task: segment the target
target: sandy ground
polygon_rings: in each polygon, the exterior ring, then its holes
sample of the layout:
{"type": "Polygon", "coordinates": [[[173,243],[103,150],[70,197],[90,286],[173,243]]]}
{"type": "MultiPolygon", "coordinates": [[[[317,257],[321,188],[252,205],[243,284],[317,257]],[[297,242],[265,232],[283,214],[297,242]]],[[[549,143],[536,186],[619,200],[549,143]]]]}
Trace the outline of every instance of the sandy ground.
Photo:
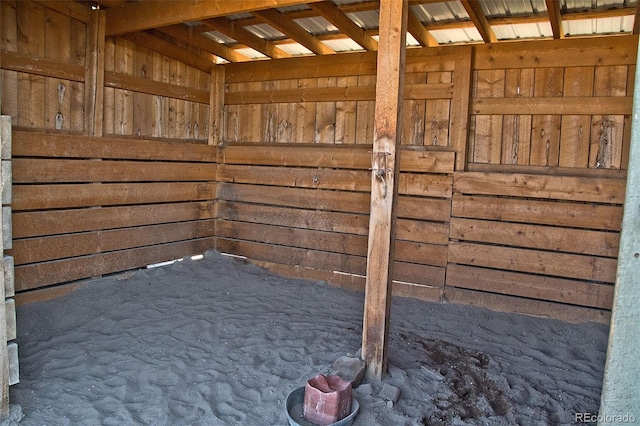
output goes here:
{"type": "MultiPolygon", "coordinates": [[[[341,356],[355,354],[361,344],[363,294],[335,288],[319,282],[284,279],[252,265],[215,253],[207,253],[203,260],[183,260],[172,265],[89,282],[63,298],[18,307],[18,340],[20,355],[21,382],[10,389],[11,403],[23,411],[22,425],[287,425],[284,404],[287,395],[318,373],[328,373],[333,362],[341,356]]],[[[608,327],[598,324],[569,324],[554,320],[499,313],[473,307],[430,303],[395,297],[392,307],[388,374],[383,382],[374,382],[372,395],[353,390],[361,408],[354,425],[550,425],[575,423],[575,412],[597,412],[604,365],[608,327]],[[401,389],[400,400],[391,407],[378,393],[385,382],[401,389]]]]}

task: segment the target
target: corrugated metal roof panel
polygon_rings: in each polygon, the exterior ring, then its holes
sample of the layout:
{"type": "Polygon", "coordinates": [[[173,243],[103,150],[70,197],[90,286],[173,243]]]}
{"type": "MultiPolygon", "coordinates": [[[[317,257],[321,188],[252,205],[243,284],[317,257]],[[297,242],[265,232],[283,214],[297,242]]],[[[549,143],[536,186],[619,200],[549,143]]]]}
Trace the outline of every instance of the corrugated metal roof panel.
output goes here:
{"type": "Polygon", "coordinates": [[[563,26],[564,32],[570,36],[598,34],[611,34],[632,32],[634,23],[634,16],[630,16],[579,20],[564,21],[563,26]]]}
{"type": "Polygon", "coordinates": [[[350,38],[345,38],[343,39],[322,40],[322,44],[323,43],[332,49],[337,52],[360,51],[364,49],[350,38]]]}
{"type": "Polygon", "coordinates": [[[622,7],[632,7],[638,4],[637,0],[561,0],[561,11],[579,11],[595,9],[608,9],[622,7]]]}
{"type": "Polygon", "coordinates": [[[237,52],[242,54],[252,59],[264,59],[268,58],[267,56],[251,48],[239,48],[241,49],[236,49],[237,52]]]}
{"type": "Polygon", "coordinates": [[[430,3],[411,6],[411,10],[418,18],[422,23],[445,22],[459,20],[470,20],[469,16],[463,6],[459,1],[448,1],[446,2],[430,3]]]}
{"type": "Polygon", "coordinates": [[[541,38],[552,37],[553,35],[551,24],[547,22],[541,23],[520,24],[500,25],[491,26],[498,40],[536,39],[541,38]]]}
{"type": "Polygon", "coordinates": [[[519,16],[530,15],[546,11],[545,0],[481,0],[480,3],[481,7],[487,18],[519,16]]]}
{"type": "Polygon", "coordinates": [[[208,31],[201,34],[219,43],[227,45],[237,43],[237,41],[236,40],[221,33],[217,31],[208,31]]]}
{"type": "Polygon", "coordinates": [[[287,37],[282,33],[268,24],[258,24],[254,25],[245,26],[244,28],[259,37],[266,40],[277,40],[282,39],[287,37]]]}
{"type": "Polygon", "coordinates": [[[294,56],[298,56],[313,55],[313,52],[305,47],[298,43],[284,43],[282,44],[278,44],[277,47],[282,50],[294,56]]]}
{"type": "Polygon", "coordinates": [[[357,25],[366,30],[371,29],[377,29],[379,25],[379,10],[371,10],[369,11],[355,12],[346,14],[350,19],[354,21],[357,25]]]}
{"type": "Polygon", "coordinates": [[[315,17],[311,18],[307,18],[295,19],[294,21],[308,32],[314,35],[328,34],[338,32],[338,28],[322,17],[315,17]]]}
{"type": "Polygon", "coordinates": [[[456,29],[434,30],[430,32],[439,44],[465,43],[482,41],[482,37],[476,28],[464,28],[462,29],[456,29]]]}

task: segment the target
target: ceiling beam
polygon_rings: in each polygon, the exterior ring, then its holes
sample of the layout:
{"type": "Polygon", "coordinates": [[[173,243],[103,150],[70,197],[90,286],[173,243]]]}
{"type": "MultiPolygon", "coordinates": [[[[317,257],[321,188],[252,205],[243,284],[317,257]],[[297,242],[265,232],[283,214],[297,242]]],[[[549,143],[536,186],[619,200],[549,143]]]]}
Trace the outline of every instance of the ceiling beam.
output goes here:
{"type": "Polygon", "coordinates": [[[244,12],[251,12],[269,8],[312,3],[320,0],[263,0],[241,1],[217,0],[192,0],[188,2],[182,1],[171,2],[162,0],[146,0],[126,3],[106,10],[106,35],[111,36],[135,32],[147,29],[161,27],[186,22],[206,19],[244,12]]]}
{"type": "Polygon", "coordinates": [[[378,47],[378,43],[366,34],[363,29],[356,24],[331,1],[323,1],[316,3],[310,4],[311,8],[340,30],[343,34],[347,36],[366,50],[371,51],[376,51],[378,47]]]}
{"type": "Polygon", "coordinates": [[[213,18],[202,21],[205,27],[219,32],[271,58],[277,59],[293,56],[283,50],[278,48],[274,43],[263,39],[254,34],[235,22],[225,18],[213,18]]]}
{"type": "Polygon", "coordinates": [[[633,34],[640,34],[640,3],[636,8],[633,30],[633,34]]]}
{"type": "Polygon", "coordinates": [[[164,33],[176,39],[208,52],[224,59],[230,62],[242,62],[252,60],[250,58],[237,52],[237,51],[202,35],[191,27],[187,27],[183,25],[174,25],[160,28],[159,31],[164,33]]]}
{"type": "Polygon", "coordinates": [[[545,0],[546,5],[548,14],[548,18],[550,22],[552,29],[554,39],[564,39],[564,34],[562,22],[562,18],[560,8],[560,3],[556,0],[545,0]]]}
{"type": "Polygon", "coordinates": [[[320,55],[334,54],[335,52],[330,48],[293,21],[286,18],[281,13],[274,9],[269,9],[252,12],[259,18],[287,36],[293,39],[314,53],[320,55]]]}
{"type": "Polygon", "coordinates": [[[436,39],[432,36],[419,19],[409,9],[408,14],[407,30],[423,47],[431,47],[436,46],[439,44],[436,39]]]}
{"type": "Polygon", "coordinates": [[[485,43],[492,43],[497,42],[497,39],[478,1],[472,0],[459,0],[464,7],[472,21],[476,27],[485,43]]]}

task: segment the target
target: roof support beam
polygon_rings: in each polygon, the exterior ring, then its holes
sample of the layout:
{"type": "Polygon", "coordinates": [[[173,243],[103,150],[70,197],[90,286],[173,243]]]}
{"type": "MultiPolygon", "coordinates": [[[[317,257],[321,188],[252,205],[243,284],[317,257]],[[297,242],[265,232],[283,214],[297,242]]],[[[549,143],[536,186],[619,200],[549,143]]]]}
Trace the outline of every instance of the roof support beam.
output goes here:
{"type": "Polygon", "coordinates": [[[406,51],[406,37],[408,1],[380,0],[380,38],[377,59],[376,94],[373,150],[372,155],[372,176],[367,266],[363,328],[362,356],[367,364],[367,376],[371,379],[381,379],[386,373],[393,268],[394,240],[398,189],[396,183],[399,176],[399,151],[401,136],[401,122],[404,85],[404,67],[406,51]]]}
{"type": "Polygon", "coordinates": [[[137,2],[129,2],[115,8],[107,9],[106,23],[107,27],[106,32],[107,36],[119,35],[186,22],[206,19],[244,12],[251,12],[263,9],[301,4],[313,3],[320,0],[263,0],[241,1],[217,0],[198,0],[170,2],[162,0],[148,0],[137,2]]]}
{"type": "Polygon", "coordinates": [[[215,30],[230,37],[243,44],[271,58],[276,59],[291,57],[290,54],[280,49],[273,43],[259,37],[247,30],[242,26],[226,18],[214,18],[202,21],[207,28],[215,30]]]}
{"type": "Polygon", "coordinates": [[[428,47],[438,46],[439,43],[436,40],[429,32],[416,16],[409,10],[408,15],[407,31],[423,46],[428,47]]]}
{"type": "Polygon", "coordinates": [[[460,0],[465,9],[476,27],[485,43],[493,43],[498,41],[478,1],[472,0],[460,0]]]}
{"type": "MultiPolygon", "coordinates": [[[[640,366],[637,361],[637,355],[640,349],[640,277],[637,272],[640,268],[640,114],[640,68],[636,68],[633,110],[631,128],[631,142],[627,175],[626,191],[622,224],[609,340],[600,408],[598,417],[607,418],[640,415],[640,395],[637,391],[640,380],[640,366]]],[[[623,419],[618,421],[614,423],[624,423],[623,419]]]]}
{"type": "Polygon", "coordinates": [[[257,11],[253,13],[259,18],[273,27],[299,43],[316,54],[321,55],[334,54],[334,51],[315,37],[314,37],[300,26],[293,21],[288,19],[281,13],[274,9],[270,9],[268,10],[257,11]]]}
{"type": "Polygon", "coordinates": [[[334,25],[343,33],[357,43],[366,50],[371,51],[377,51],[378,43],[373,39],[365,34],[364,30],[357,25],[331,1],[317,2],[309,6],[334,25]]]}
{"type": "Polygon", "coordinates": [[[564,39],[564,33],[562,24],[562,20],[559,1],[555,0],[545,0],[546,5],[548,13],[548,17],[551,24],[554,39],[564,39]]]}

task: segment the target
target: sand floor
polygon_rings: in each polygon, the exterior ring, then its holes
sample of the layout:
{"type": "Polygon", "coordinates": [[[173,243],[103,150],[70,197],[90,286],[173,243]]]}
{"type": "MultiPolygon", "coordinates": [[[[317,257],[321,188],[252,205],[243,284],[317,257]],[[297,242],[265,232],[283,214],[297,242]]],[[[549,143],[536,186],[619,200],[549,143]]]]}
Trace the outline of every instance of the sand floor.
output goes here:
{"type": "MultiPolygon", "coordinates": [[[[23,411],[20,425],[287,425],[284,404],[287,395],[318,373],[328,373],[336,358],[355,354],[361,346],[363,294],[335,288],[319,282],[281,278],[248,263],[210,252],[201,260],[186,259],[172,265],[93,280],[60,299],[20,306],[17,311],[21,383],[10,388],[10,402],[23,411]]],[[[574,424],[575,413],[598,411],[609,327],[599,324],[570,324],[555,320],[494,312],[474,307],[431,303],[396,297],[392,304],[389,351],[389,373],[383,382],[372,382],[374,393],[353,392],[361,407],[354,425],[543,425],[574,424]],[[391,407],[378,393],[385,382],[401,390],[399,401],[391,407]]]]}

